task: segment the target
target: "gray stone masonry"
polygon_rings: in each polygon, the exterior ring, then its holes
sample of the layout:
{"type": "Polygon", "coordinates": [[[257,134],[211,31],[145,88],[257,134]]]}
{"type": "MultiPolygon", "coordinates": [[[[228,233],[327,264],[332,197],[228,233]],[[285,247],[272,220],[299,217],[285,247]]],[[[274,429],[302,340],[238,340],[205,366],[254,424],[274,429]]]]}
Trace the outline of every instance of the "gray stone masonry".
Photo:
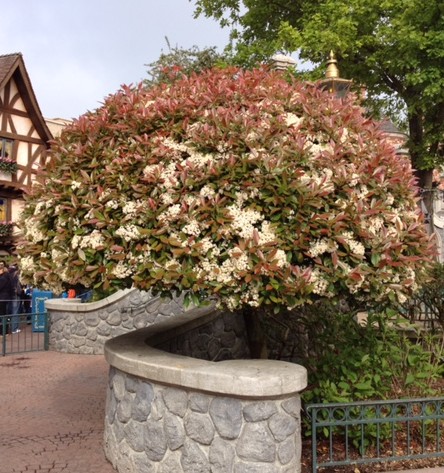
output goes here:
{"type": "MultiPolygon", "coordinates": [[[[210,306],[204,308],[184,310],[182,298],[171,300],[154,297],[148,292],[132,289],[120,291],[107,298],[97,302],[83,303],[66,299],[54,299],[46,301],[46,306],[49,316],[49,345],[52,350],[66,353],[87,354],[102,354],[105,342],[110,339],[135,330],[153,325],[167,326],[172,318],[182,317],[187,321],[199,318],[206,314],[214,312],[214,307],[210,306]]],[[[216,345],[213,351],[218,352],[222,347],[216,345]]],[[[231,335],[224,334],[225,339],[231,335]]]]}
{"type": "Polygon", "coordinates": [[[241,314],[235,313],[214,311],[214,312],[193,323],[189,323],[176,329],[173,337],[162,343],[156,344],[157,348],[164,350],[170,353],[211,361],[219,361],[235,359],[246,359],[250,358],[244,320],[241,314]]]}
{"type": "MultiPolygon", "coordinates": [[[[164,473],[198,472],[217,473],[299,473],[301,449],[300,428],[300,392],[306,387],[306,370],[295,364],[269,360],[233,359],[214,362],[160,350],[159,347],[168,347],[170,338],[177,339],[177,332],[184,327],[171,327],[167,331],[154,326],[109,340],[105,345],[105,357],[111,366],[107,399],[105,426],[105,454],[119,473],[137,473],[141,472],[164,473]]],[[[197,352],[202,353],[201,347],[197,346],[197,352]]],[[[222,326],[231,327],[226,321],[222,326]]],[[[227,315],[219,314],[219,320],[227,315]]],[[[175,349],[182,345],[175,343],[175,349]]]]}
{"type": "Polygon", "coordinates": [[[105,424],[105,454],[118,472],[187,473],[300,473],[300,399],[298,394],[263,400],[228,397],[182,389],[148,381],[112,368],[110,373],[105,424]]]}

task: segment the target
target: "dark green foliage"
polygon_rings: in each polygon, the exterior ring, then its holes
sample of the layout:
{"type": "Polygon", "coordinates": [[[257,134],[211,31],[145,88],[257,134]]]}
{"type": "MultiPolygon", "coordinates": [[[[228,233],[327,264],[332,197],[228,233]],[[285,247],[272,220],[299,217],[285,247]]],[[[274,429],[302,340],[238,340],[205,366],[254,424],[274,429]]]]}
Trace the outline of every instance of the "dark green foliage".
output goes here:
{"type": "Polygon", "coordinates": [[[149,79],[145,80],[146,85],[151,85],[168,82],[181,77],[189,75],[193,72],[198,73],[213,67],[226,65],[229,60],[228,56],[218,52],[216,47],[208,47],[201,49],[195,45],[188,49],[177,46],[171,47],[169,40],[166,38],[168,48],[167,52],[161,52],[159,59],[147,65],[149,67],[148,71],[149,79]]]}
{"type": "Polygon", "coordinates": [[[238,58],[247,63],[252,57],[256,60],[268,58],[277,51],[298,51],[302,59],[311,61],[314,68],[323,68],[330,49],[337,54],[343,76],[365,86],[368,92],[370,105],[389,114],[394,122],[403,122],[410,135],[409,149],[414,167],[422,172],[417,173],[422,187],[431,187],[431,168],[443,164],[444,103],[444,9],[442,1],[434,0],[425,3],[420,0],[387,0],[383,2],[372,0],[302,0],[270,2],[266,0],[196,0],[196,15],[204,15],[215,18],[223,25],[231,28],[232,38],[236,45],[238,58]]]}
{"type": "MultiPolygon", "coordinates": [[[[303,394],[304,403],[344,403],[360,401],[387,399],[403,399],[417,397],[426,397],[439,394],[436,387],[444,372],[442,363],[443,349],[443,336],[421,335],[414,331],[414,327],[389,310],[384,314],[369,314],[358,321],[351,313],[342,313],[332,307],[325,306],[305,316],[307,350],[305,358],[300,361],[309,370],[309,385],[303,394]]],[[[375,426],[366,426],[363,445],[360,428],[349,430],[349,438],[353,440],[356,447],[363,448],[373,443],[377,435],[382,440],[390,436],[390,430],[382,424],[378,433],[375,426]]],[[[309,421],[305,426],[309,432],[309,421]]]]}
{"type": "Polygon", "coordinates": [[[421,319],[425,319],[426,323],[430,325],[433,330],[444,330],[444,264],[436,262],[430,269],[420,290],[416,295],[414,299],[409,300],[404,306],[406,313],[412,322],[421,319]]]}

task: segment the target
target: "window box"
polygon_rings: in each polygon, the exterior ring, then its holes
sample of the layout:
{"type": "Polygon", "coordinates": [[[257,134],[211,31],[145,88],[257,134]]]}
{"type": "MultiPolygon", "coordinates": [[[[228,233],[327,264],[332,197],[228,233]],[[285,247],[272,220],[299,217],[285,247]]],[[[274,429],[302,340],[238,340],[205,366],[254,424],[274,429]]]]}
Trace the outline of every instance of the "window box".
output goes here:
{"type": "Polygon", "coordinates": [[[12,174],[17,172],[17,163],[12,159],[4,157],[0,157],[0,171],[3,172],[12,174]]]}
{"type": "Polygon", "coordinates": [[[12,222],[8,222],[2,221],[4,222],[0,222],[0,237],[10,236],[12,233],[13,224],[12,222]]]}

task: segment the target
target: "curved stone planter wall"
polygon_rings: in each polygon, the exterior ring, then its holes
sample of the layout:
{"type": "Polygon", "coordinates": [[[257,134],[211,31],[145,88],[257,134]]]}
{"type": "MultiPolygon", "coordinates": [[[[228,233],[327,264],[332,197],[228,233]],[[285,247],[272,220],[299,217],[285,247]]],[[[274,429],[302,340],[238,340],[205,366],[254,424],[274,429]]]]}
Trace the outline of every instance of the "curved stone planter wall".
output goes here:
{"type": "Polygon", "coordinates": [[[306,369],[295,364],[269,360],[236,360],[212,362],[169,353],[153,347],[166,343],[170,337],[177,335],[177,329],[165,333],[163,329],[156,326],[116,338],[105,343],[105,356],[111,367],[107,400],[105,427],[105,454],[119,472],[174,473],[300,473],[300,392],[306,387],[306,369]]]}
{"type": "Polygon", "coordinates": [[[66,299],[52,299],[45,302],[49,317],[49,345],[52,350],[68,353],[85,354],[102,354],[104,345],[106,341],[117,336],[154,324],[164,326],[173,318],[182,316],[188,320],[213,312],[215,308],[209,307],[197,309],[185,310],[182,304],[182,299],[168,300],[152,296],[147,292],[142,292],[135,289],[131,289],[118,292],[98,302],[86,303],[77,302],[66,299]]]}

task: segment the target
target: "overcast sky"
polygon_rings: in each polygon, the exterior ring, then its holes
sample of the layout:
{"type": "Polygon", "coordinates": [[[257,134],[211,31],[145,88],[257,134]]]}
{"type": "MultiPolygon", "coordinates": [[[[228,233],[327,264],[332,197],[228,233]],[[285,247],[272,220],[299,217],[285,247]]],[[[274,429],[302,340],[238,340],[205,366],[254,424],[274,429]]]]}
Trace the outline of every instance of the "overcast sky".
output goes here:
{"type": "Polygon", "coordinates": [[[194,5],[187,0],[0,0],[3,21],[0,30],[0,54],[21,52],[44,118],[75,118],[89,110],[97,108],[106,96],[118,90],[122,84],[134,84],[147,77],[146,66],[158,58],[162,50],[167,51],[166,36],[172,45],[187,48],[196,45],[201,47],[217,46],[220,52],[228,41],[229,30],[222,30],[215,21],[204,19],[194,20],[193,15],[194,5]]]}

